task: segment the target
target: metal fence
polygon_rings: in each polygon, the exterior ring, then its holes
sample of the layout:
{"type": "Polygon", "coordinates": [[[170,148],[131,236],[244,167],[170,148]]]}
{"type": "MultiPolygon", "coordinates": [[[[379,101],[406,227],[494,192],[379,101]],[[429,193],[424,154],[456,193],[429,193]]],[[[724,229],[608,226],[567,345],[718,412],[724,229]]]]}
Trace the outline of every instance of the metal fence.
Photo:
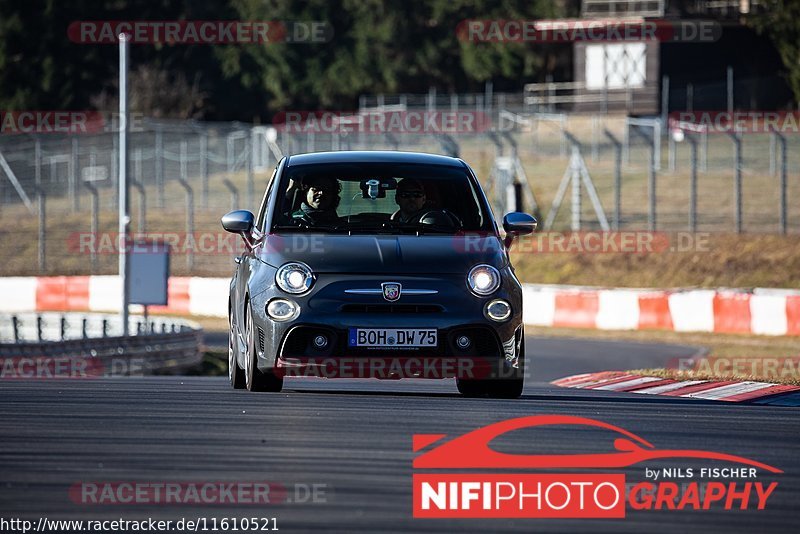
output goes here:
{"type": "MultiPolygon", "coordinates": [[[[487,115],[489,127],[473,131],[400,133],[309,129],[294,134],[276,128],[235,123],[210,123],[145,120],[130,134],[131,228],[133,232],[220,233],[219,216],[234,207],[256,210],[271,171],[282,155],[326,150],[385,149],[443,153],[462,157],[473,166],[491,195],[496,211],[511,210],[508,186],[521,181],[525,184],[524,207],[548,218],[563,178],[579,156],[596,190],[597,198],[613,228],[674,231],[800,232],[800,135],[687,133],[681,143],[668,133],[660,117],[634,119],[621,115],[588,115],[524,112],[522,95],[427,95],[362,98],[363,113],[379,110],[470,111],[487,115]]],[[[101,234],[116,231],[116,134],[105,133],[89,135],[0,136],[0,218],[4,227],[2,274],[100,274],[117,272],[116,255],[100,252],[92,255],[73,250],[77,233],[101,234]]],[[[173,274],[222,275],[230,273],[232,251],[203,254],[187,246],[186,250],[173,249],[173,274]]],[[[592,203],[582,203],[578,216],[565,212],[552,217],[552,228],[602,228],[592,203]]]]}
{"type": "Polygon", "coordinates": [[[104,376],[140,375],[160,373],[193,367],[201,362],[203,354],[203,330],[196,323],[182,319],[130,317],[129,329],[134,335],[123,337],[119,315],[88,313],[46,313],[32,313],[0,314],[0,357],[7,378],[86,378],[104,376]]]}

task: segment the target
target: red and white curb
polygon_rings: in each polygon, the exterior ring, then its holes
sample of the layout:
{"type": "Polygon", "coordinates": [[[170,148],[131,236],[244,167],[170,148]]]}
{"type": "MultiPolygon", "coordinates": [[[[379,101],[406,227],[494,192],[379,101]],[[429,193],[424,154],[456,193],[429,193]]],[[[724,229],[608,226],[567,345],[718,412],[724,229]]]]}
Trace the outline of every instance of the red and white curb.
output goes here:
{"type": "Polygon", "coordinates": [[[653,329],[683,332],[739,333],[765,335],[800,335],[800,290],[757,288],[752,290],[738,289],[633,289],[524,284],[523,314],[525,323],[535,326],[585,328],[607,330],[644,330],[653,329]]]}
{"type": "Polygon", "coordinates": [[[561,387],[610,391],[733,402],[747,402],[761,404],[800,406],[800,386],[751,381],[688,380],[684,381],[648,376],[644,376],[618,371],[607,371],[569,376],[554,381],[551,383],[561,387]]]}
{"type": "MultiPolygon", "coordinates": [[[[668,290],[582,287],[554,285],[523,284],[523,322],[532,326],[585,328],[607,330],[664,330],[682,332],[692,331],[787,336],[800,336],[800,291],[775,289],[672,289],[668,290]]],[[[0,278],[0,312],[67,311],[117,311],[121,302],[121,284],[117,276],[54,276],[50,277],[14,277],[0,278]]],[[[226,317],[230,278],[171,277],[169,281],[169,306],[151,308],[152,313],[172,313],[226,317]]]]}

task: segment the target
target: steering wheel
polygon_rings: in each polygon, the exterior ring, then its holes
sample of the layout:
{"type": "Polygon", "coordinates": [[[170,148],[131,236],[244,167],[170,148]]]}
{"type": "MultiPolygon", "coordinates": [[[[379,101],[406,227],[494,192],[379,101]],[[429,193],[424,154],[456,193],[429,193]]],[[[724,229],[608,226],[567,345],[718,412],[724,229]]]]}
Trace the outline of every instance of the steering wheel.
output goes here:
{"type": "Polygon", "coordinates": [[[434,209],[426,211],[416,218],[417,222],[421,224],[428,224],[434,226],[443,226],[452,227],[457,229],[463,227],[463,223],[459,217],[453,213],[445,209],[434,209]]]}

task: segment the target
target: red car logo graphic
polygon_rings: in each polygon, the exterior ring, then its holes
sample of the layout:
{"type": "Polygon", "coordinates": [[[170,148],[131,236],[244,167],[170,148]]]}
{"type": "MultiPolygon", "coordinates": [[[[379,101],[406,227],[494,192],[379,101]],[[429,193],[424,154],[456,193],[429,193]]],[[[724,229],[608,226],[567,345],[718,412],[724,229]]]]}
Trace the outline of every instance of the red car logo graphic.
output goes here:
{"type": "MultiPolygon", "coordinates": [[[[614,425],[583,417],[554,415],[541,415],[516,418],[492,424],[472,431],[443,443],[415,458],[412,467],[422,469],[507,468],[621,468],[652,460],[674,458],[691,458],[727,461],[751,466],[775,473],[784,473],[777,468],[743,457],[710,451],[694,450],[658,450],[652,444],[630,432],[614,425]],[[489,443],[500,435],[513,430],[549,425],[582,425],[610,430],[621,434],[613,443],[616,453],[524,455],[501,453],[490,448],[489,443]]],[[[413,448],[416,453],[447,436],[443,434],[416,434],[413,438],[413,448]]]]}

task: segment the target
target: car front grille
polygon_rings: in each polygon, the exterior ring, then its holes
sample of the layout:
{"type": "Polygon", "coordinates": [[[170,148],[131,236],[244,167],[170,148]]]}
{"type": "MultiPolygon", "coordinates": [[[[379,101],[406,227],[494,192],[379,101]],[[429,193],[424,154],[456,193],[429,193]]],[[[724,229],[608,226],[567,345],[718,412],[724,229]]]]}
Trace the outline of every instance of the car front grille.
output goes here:
{"type": "Polygon", "coordinates": [[[346,313],[393,314],[401,314],[440,313],[444,311],[443,307],[439,305],[425,304],[348,304],[341,306],[340,311],[346,313]]]}

